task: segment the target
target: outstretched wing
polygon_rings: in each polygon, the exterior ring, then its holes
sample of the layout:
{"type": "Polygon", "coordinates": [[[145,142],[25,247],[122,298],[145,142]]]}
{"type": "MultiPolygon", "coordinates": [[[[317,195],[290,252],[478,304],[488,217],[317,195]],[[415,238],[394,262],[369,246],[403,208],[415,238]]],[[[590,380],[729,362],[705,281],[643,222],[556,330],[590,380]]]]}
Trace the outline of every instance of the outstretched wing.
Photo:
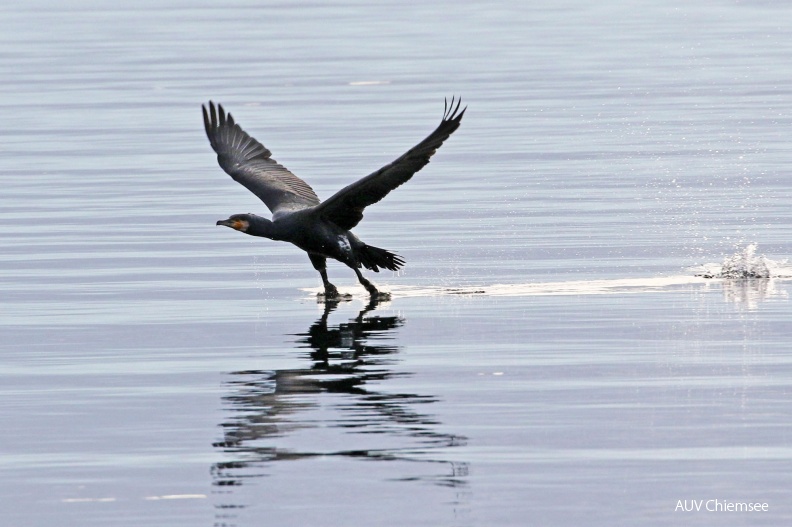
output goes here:
{"type": "Polygon", "coordinates": [[[263,201],[273,214],[278,212],[297,210],[317,205],[320,201],[311,187],[284,167],[271,158],[271,152],[254,138],[247,134],[219,104],[215,107],[214,103],[210,101],[208,107],[202,106],[205,129],[212,147],[217,154],[219,165],[236,181],[244,186],[263,201]]]}
{"type": "Polygon", "coordinates": [[[459,110],[461,102],[452,98],[451,104],[446,103],[443,118],[440,124],[429,136],[396,160],[373,173],[344,188],[316,207],[316,212],[340,227],[348,230],[357,225],[362,218],[364,208],[379,201],[390,192],[407,181],[417,172],[429,163],[430,158],[443,143],[459,126],[466,109],[459,110]]]}

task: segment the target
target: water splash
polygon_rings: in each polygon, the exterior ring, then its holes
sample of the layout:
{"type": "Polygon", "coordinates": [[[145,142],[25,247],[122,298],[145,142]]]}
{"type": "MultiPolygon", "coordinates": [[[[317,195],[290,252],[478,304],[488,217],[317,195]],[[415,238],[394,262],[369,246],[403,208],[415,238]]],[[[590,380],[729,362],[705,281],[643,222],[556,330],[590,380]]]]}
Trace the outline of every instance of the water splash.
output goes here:
{"type": "Polygon", "coordinates": [[[734,279],[756,279],[787,278],[792,277],[792,269],[787,264],[787,260],[776,261],[768,258],[761,254],[757,254],[757,244],[751,243],[734,254],[725,258],[721,264],[709,263],[693,269],[695,275],[707,278],[734,279]]]}
{"type": "Polygon", "coordinates": [[[736,253],[730,257],[725,258],[721,268],[720,277],[723,278],[743,279],[750,278],[770,278],[771,274],[768,262],[764,255],[756,255],[757,244],[750,244],[741,251],[736,253]]]}

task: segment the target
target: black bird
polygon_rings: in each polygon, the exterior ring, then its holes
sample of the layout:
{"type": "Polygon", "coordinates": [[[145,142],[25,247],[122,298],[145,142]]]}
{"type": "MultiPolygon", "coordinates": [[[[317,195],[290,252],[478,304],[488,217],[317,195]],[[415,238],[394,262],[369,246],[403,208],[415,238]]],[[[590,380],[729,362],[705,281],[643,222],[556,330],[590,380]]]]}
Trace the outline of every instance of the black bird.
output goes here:
{"type": "Polygon", "coordinates": [[[327,280],[326,259],[331,258],[338,260],[354,270],[359,281],[374,298],[379,294],[377,288],[360,273],[361,266],[376,272],[381,268],[396,271],[404,265],[404,259],[388,251],[362,243],[350,230],[362,220],[364,208],[379,201],[391,191],[407,181],[429,162],[430,158],[443,143],[459,126],[466,109],[459,110],[461,100],[452,99],[450,106],[447,100],[441,123],[429,136],[396,160],[341,190],[322,203],[311,187],[273,159],[268,149],[244,131],[222,107],[211,102],[202,107],[206,133],[224,171],[262,200],[272,213],[272,221],[253,214],[237,214],[216,223],[251,235],[289,242],[306,251],[315,269],[320,273],[324,286],[326,299],[339,297],[338,289],[327,280]]]}

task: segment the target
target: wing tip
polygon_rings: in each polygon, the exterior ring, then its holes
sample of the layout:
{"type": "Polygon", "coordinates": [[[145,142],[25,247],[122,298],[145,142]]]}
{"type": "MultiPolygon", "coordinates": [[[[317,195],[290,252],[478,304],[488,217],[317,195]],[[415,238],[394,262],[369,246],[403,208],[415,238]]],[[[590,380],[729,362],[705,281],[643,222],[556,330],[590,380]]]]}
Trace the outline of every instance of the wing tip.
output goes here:
{"type": "Polygon", "coordinates": [[[207,105],[202,105],[201,107],[207,134],[211,136],[218,128],[218,124],[222,125],[224,118],[224,111],[222,105],[218,104],[217,105],[211,100],[209,100],[207,105]]]}
{"type": "Polygon", "coordinates": [[[449,103],[447,97],[444,100],[444,106],[443,121],[446,122],[450,121],[459,122],[463,116],[468,106],[463,107],[461,111],[459,111],[462,99],[461,97],[452,96],[451,102],[449,103]]]}
{"type": "Polygon", "coordinates": [[[222,104],[209,100],[207,105],[202,104],[201,106],[204,120],[204,124],[207,135],[211,137],[219,132],[223,128],[233,128],[236,124],[234,119],[230,112],[226,112],[222,104]]]}

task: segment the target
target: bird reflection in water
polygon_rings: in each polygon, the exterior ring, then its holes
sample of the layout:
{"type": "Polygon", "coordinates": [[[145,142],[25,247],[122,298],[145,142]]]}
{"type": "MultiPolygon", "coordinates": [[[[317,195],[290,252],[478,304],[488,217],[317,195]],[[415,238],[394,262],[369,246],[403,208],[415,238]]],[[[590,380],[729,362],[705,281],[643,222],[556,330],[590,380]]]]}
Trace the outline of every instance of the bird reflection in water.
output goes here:
{"type": "Polygon", "coordinates": [[[393,371],[392,366],[400,349],[393,341],[393,332],[405,323],[400,316],[372,316],[378,302],[374,298],[355,318],[341,324],[328,326],[328,317],[339,306],[339,301],[326,301],[322,316],[304,333],[297,335],[297,347],[310,349],[306,357],[311,363],[304,368],[272,371],[255,370],[231,372],[227,385],[230,393],[223,398],[231,417],[222,426],[224,439],[214,445],[231,457],[231,461],[214,464],[213,469],[214,485],[224,487],[240,486],[248,479],[266,476],[268,465],[275,462],[324,456],[340,456],[370,460],[397,460],[436,464],[439,470],[430,470],[431,476],[412,477],[406,476],[394,479],[429,481],[435,484],[457,487],[465,485],[467,464],[431,458],[432,449],[444,449],[463,444],[466,438],[437,431],[437,423],[431,415],[419,411],[419,407],[437,401],[433,396],[377,391],[382,382],[400,375],[410,375],[393,371]],[[290,447],[288,437],[292,437],[296,445],[312,444],[316,448],[290,447]],[[328,436],[327,428],[337,430],[328,436]]]}

